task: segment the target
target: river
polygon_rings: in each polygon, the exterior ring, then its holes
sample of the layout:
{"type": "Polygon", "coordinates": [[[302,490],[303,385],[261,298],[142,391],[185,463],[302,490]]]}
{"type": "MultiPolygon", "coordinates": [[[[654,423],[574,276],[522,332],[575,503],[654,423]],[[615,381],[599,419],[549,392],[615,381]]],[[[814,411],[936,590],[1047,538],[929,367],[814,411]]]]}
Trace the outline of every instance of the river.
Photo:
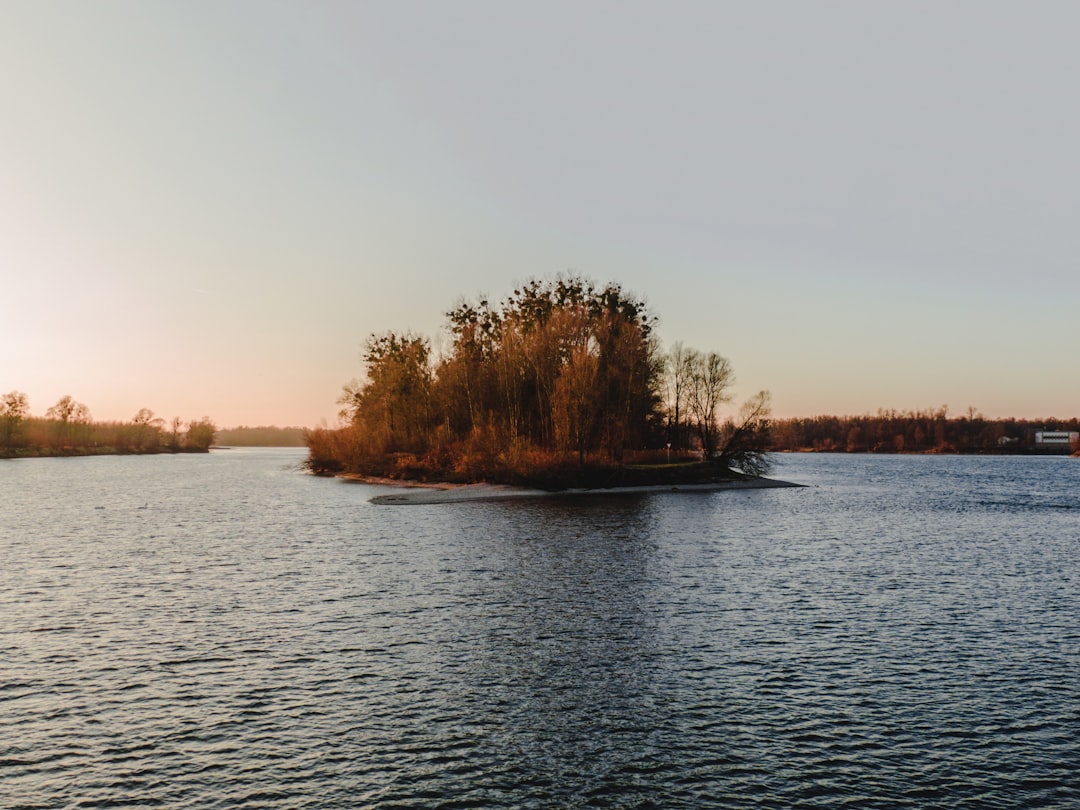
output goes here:
{"type": "Polygon", "coordinates": [[[235,449],[200,455],[0,461],[0,806],[14,808],[147,807],[191,808],[846,807],[1074,807],[1080,805],[1080,461],[1061,457],[780,456],[774,475],[807,488],[542,499],[395,507],[370,505],[375,487],[303,475],[298,449],[235,449]]]}

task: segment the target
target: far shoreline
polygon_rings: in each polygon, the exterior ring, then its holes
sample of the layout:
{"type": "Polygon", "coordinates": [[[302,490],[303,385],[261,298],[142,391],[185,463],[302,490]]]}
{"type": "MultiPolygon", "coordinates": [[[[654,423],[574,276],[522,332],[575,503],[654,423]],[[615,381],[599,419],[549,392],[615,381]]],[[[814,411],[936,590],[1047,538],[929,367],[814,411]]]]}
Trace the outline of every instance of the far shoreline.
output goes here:
{"type": "Polygon", "coordinates": [[[17,448],[11,451],[0,451],[0,460],[40,459],[53,458],[82,458],[108,456],[140,456],[206,454],[212,449],[222,449],[217,447],[207,448],[184,447],[180,448],[146,448],[138,449],[106,447],[81,447],[49,448],[17,448]]]}

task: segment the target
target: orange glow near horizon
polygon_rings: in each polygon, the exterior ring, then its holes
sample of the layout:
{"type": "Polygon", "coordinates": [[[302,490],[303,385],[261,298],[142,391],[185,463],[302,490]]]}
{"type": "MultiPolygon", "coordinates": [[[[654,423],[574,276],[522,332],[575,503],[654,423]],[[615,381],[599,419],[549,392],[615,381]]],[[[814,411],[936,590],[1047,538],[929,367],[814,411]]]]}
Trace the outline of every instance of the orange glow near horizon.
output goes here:
{"type": "Polygon", "coordinates": [[[363,373],[360,352],[368,334],[411,329],[444,346],[445,312],[464,296],[505,296],[521,281],[569,271],[618,282],[650,304],[666,346],[675,340],[731,359],[738,401],[768,388],[778,417],[973,406],[989,417],[1070,418],[1080,409],[1080,377],[1069,368],[1080,279],[1069,257],[1080,255],[1080,234],[1068,215],[1080,207],[1080,118],[1069,103],[1080,60],[1071,38],[1080,10],[1063,8],[1039,15],[1000,5],[977,16],[945,8],[929,23],[907,7],[789,8],[783,18],[751,4],[659,16],[646,7],[625,8],[615,27],[605,9],[560,5],[426,10],[439,24],[417,28],[413,13],[392,4],[274,6],[243,0],[219,9],[211,31],[199,10],[178,5],[92,6],[23,3],[6,9],[0,44],[7,69],[0,74],[5,123],[0,144],[0,392],[23,390],[39,415],[66,393],[85,403],[99,420],[127,420],[144,406],[167,418],[210,418],[220,424],[334,425],[342,385],[363,373]],[[717,49],[715,30],[736,32],[717,49]]]}

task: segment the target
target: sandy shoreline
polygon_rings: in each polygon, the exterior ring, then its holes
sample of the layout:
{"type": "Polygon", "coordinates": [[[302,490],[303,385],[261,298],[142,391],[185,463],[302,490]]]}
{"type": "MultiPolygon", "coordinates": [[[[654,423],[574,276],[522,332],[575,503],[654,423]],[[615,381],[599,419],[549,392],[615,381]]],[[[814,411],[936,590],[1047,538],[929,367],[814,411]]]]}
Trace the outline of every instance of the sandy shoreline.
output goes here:
{"type": "Polygon", "coordinates": [[[579,488],[555,491],[486,483],[466,484],[424,483],[346,474],[339,477],[346,481],[407,489],[411,491],[376,496],[370,499],[371,503],[379,505],[413,505],[489,501],[519,498],[526,498],[671,492],[706,492],[749,489],[801,487],[801,484],[766,478],[706,483],[641,485],[606,488],[579,488]]]}

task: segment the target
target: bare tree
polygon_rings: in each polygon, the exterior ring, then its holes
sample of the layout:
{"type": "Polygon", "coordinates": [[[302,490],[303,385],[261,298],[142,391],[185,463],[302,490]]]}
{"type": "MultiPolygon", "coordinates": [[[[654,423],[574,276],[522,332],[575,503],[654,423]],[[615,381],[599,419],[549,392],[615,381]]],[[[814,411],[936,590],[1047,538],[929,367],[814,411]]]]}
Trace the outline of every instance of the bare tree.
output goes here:
{"type": "Polygon", "coordinates": [[[54,405],[46,411],[46,418],[55,420],[57,439],[62,445],[76,438],[75,434],[77,430],[86,433],[91,417],[87,406],[74,400],[70,395],[65,395],[54,405]]]}
{"type": "Polygon", "coordinates": [[[133,418],[132,423],[134,430],[134,444],[137,449],[147,449],[156,448],[160,443],[160,436],[164,420],[156,416],[152,410],[142,407],[133,418]]]}
{"type": "Polygon", "coordinates": [[[5,394],[0,399],[0,447],[14,447],[17,441],[20,426],[29,413],[28,399],[25,393],[17,391],[12,391],[5,394]]]}
{"type": "Polygon", "coordinates": [[[687,396],[692,374],[692,358],[698,353],[694,350],[685,348],[681,341],[676,341],[666,358],[666,377],[668,405],[668,436],[673,447],[680,449],[685,446],[683,438],[683,423],[686,419],[687,396]]]}
{"type": "Polygon", "coordinates": [[[557,379],[553,406],[553,419],[555,434],[560,449],[577,451],[580,464],[584,464],[585,458],[593,432],[596,418],[595,390],[599,367],[599,358],[587,342],[571,349],[562,372],[557,379]]]}
{"type": "Polygon", "coordinates": [[[430,420],[432,372],[429,341],[411,333],[388,332],[381,335],[370,335],[365,348],[366,382],[353,381],[346,386],[339,401],[344,407],[339,415],[364,433],[384,451],[413,450],[425,439],[430,420]]]}
{"type": "Polygon", "coordinates": [[[688,397],[687,401],[694,418],[706,459],[711,458],[717,449],[717,410],[720,404],[731,400],[729,389],[734,380],[734,376],[728,360],[713,351],[705,355],[691,349],[688,363],[690,370],[688,397]]]}
{"type": "Polygon", "coordinates": [[[169,424],[170,424],[170,446],[174,451],[180,448],[180,438],[183,421],[178,417],[174,417],[169,424]]]}
{"type": "Polygon", "coordinates": [[[83,404],[76,401],[69,395],[65,395],[54,405],[46,411],[46,418],[55,419],[64,423],[75,422],[88,422],[90,418],[89,409],[83,404]]]}

